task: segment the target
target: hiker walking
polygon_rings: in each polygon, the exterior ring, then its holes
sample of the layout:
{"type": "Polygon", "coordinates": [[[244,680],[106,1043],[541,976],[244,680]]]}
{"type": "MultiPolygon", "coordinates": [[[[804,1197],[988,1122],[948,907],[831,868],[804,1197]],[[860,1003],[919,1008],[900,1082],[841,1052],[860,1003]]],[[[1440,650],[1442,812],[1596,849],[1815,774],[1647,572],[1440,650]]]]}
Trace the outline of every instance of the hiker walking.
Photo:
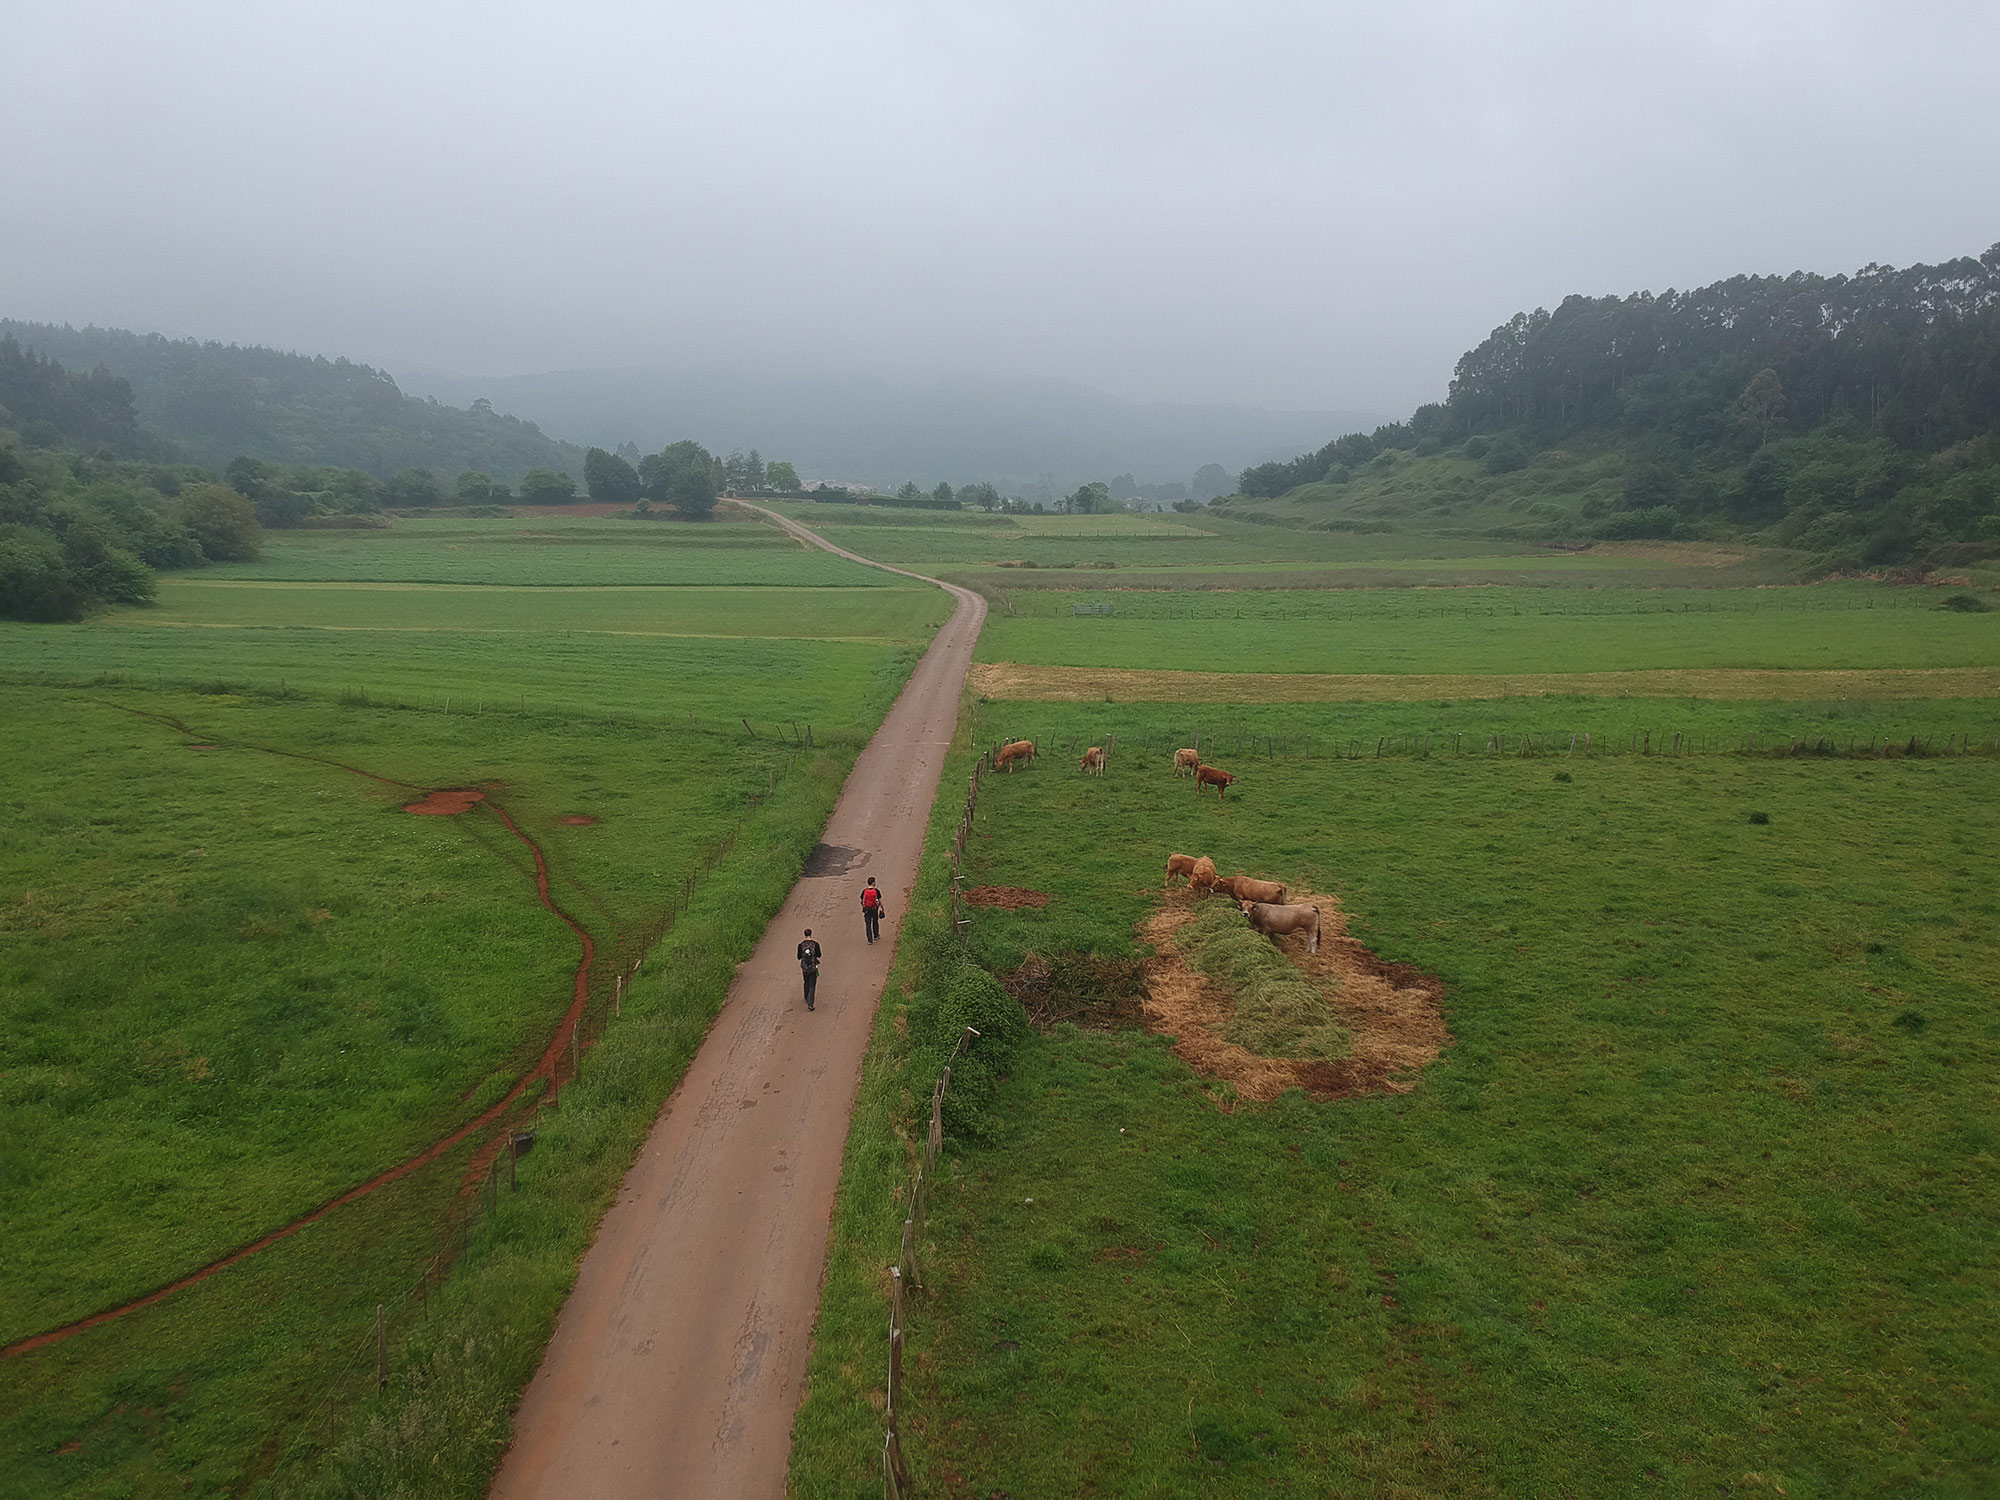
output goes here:
{"type": "Polygon", "coordinates": [[[866,941],[872,945],[879,936],[880,923],[883,910],[882,894],[877,887],[875,877],[869,877],[860,898],[864,920],[866,941]]]}
{"type": "Polygon", "coordinates": [[[814,1009],[817,979],[822,953],[821,945],[813,938],[811,929],[805,929],[804,937],[797,947],[797,956],[802,971],[805,1006],[810,1011],[814,1009]]]}

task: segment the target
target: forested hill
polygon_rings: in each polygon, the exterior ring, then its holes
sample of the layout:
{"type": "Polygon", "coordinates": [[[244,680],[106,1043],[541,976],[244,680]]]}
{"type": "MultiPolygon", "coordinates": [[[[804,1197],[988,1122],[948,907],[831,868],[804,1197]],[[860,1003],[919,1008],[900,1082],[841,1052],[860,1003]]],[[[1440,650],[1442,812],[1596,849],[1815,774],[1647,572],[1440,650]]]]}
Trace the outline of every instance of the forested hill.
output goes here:
{"type": "MultiPolygon", "coordinates": [[[[1568,468],[1584,457],[1617,474],[1617,485],[1568,511],[1535,498],[1532,484],[1509,484],[1522,515],[1507,529],[1562,537],[1751,537],[1808,551],[1829,566],[1894,564],[1945,551],[2000,551],[2000,245],[1980,257],[1899,269],[1872,265],[1850,276],[1741,276],[1690,292],[1566,298],[1557,309],[1518,314],[1459,360],[1446,402],[1422,407],[1408,421],[1331,442],[1313,454],[1244,471],[1239,484],[1247,497],[1295,496],[1300,508],[1327,507],[1326,521],[1351,527],[1341,491],[1366,469],[1408,458],[1459,458],[1460,466],[1436,465],[1438,483],[1464,492],[1473,476],[1568,468]]],[[[1402,487],[1409,512],[1439,507],[1410,470],[1402,487]]],[[[1395,519],[1379,502],[1371,508],[1385,526],[1395,519]]]]}
{"type": "MultiPolygon", "coordinates": [[[[240,454],[286,465],[318,465],[362,470],[381,479],[415,466],[449,476],[474,469],[509,484],[538,466],[581,477],[584,450],[546,436],[538,427],[477,402],[468,410],[406,395],[389,375],[365,365],[273,350],[95,328],[78,328],[0,320],[0,335],[75,372],[105,372],[93,378],[129,384],[136,422],[174,441],[198,462],[219,469],[240,454]]],[[[15,411],[16,421],[34,420],[26,411],[15,411]]]]}

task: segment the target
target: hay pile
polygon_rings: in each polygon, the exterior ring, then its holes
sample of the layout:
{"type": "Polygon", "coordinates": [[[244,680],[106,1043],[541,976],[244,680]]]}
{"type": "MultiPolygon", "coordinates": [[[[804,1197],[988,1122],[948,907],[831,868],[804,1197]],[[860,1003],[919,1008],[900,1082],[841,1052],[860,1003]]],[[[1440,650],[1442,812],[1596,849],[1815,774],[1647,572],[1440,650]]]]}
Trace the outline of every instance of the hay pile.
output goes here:
{"type": "Polygon", "coordinates": [[[1144,966],[1148,996],[1143,1009],[1149,1029],[1175,1037],[1174,1053],[1202,1075],[1230,1082],[1240,1098],[1266,1102],[1295,1087],[1321,1099],[1411,1090],[1416,1073],[1452,1041],[1442,1019],[1442,981],[1409,965],[1386,963],[1350,936],[1338,898],[1297,890],[1290,899],[1315,904],[1321,911],[1320,952],[1308,956],[1302,935],[1268,939],[1250,932],[1233,903],[1177,893],[1139,929],[1156,953],[1144,966]],[[1230,917],[1265,953],[1261,958],[1233,940],[1217,941],[1230,917]],[[1246,1008],[1236,987],[1244,974],[1255,994],[1246,1008]],[[1346,1044],[1336,1056],[1325,1055],[1335,1034],[1344,1033],[1346,1044]],[[1197,969],[1181,946],[1184,939],[1208,967],[1197,969]],[[1296,976],[1288,981],[1263,960],[1273,958],[1296,976]],[[1286,1056],[1260,1050],[1268,1046],[1283,1047],[1286,1056]]]}

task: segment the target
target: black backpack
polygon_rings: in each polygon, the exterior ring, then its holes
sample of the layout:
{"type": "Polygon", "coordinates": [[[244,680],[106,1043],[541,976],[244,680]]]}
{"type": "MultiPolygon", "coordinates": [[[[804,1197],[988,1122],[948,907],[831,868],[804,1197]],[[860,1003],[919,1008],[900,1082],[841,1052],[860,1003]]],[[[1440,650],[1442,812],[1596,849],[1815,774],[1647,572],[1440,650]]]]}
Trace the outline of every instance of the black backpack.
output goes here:
{"type": "Polygon", "coordinates": [[[816,941],[808,940],[803,946],[804,950],[800,957],[802,972],[809,974],[816,973],[819,966],[821,950],[816,941]]]}

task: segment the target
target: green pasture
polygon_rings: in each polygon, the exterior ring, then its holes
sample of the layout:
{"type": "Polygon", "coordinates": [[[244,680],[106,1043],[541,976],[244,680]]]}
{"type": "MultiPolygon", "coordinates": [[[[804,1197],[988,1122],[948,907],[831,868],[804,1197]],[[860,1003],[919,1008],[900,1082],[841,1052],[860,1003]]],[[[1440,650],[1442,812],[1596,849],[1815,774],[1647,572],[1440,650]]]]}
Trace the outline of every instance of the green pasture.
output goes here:
{"type": "Polygon", "coordinates": [[[780,508],[844,548],[897,565],[936,570],[997,594],[1077,587],[1080,574],[1103,573],[1102,585],[1113,588],[1231,590],[1293,588],[1452,587],[1506,583],[1575,589],[1626,585],[1704,588],[1783,582],[1790,577],[1788,554],[1772,549],[1614,543],[1581,551],[1549,551],[1522,539],[1466,527],[1414,532],[1395,528],[1307,529],[1297,515],[1272,525],[1259,507],[1244,507],[1241,517],[1222,507],[1184,514],[1018,515],[801,504],[780,508]]]}
{"type": "Polygon", "coordinates": [[[282,531],[267,533],[262,556],[256,562],[216,565],[201,576],[262,580],[524,585],[878,587],[895,581],[889,575],[799,544],[768,523],[684,525],[666,522],[559,516],[472,518],[403,516],[386,529],[282,531]]]}
{"type": "Polygon", "coordinates": [[[529,636],[592,634],[890,641],[900,644],[927,639],[950,613],[950,597],[930,586],[874,589],[584,586],[571,587],[249,582],[223,582],[199,575],[164,580],[154,607],[114,610],[93,623],[103,629],[165,625],[219,628],[275,627],[318,630],[492,632],[529,636]]]}
{"type": "Polygon", "coordinates": [[[420,819],[399,810],[427,787],[484,785],[546,855],[554,899],[589,930],[599,949],[583,1073],[531,1118],[543,1141],[502,1203],[460,1191],[473,1141],[157,1305],[0,1363],[0,1496],[473,1492],[482,1487],[599,1215],[748,950],[811,850],[846,773],[948,606],[943,596],[795,546],[767,526],[688,528],[561,518],[404,520],[385,532],[280,534],[262,562],[167,579],[156,609],[110,612],[77,627],[0,625],[0,632],[0,1206],[0,1343],[42,1331],[147,1293],[294,1219],[473,1120],[537,1060],[569,1003],[579,939],[537,901],[532,854],[490,810],[420,819]],[[386,1307],[395,1379],[373,1393],[376,1304],[386,1307]],[[611,1018],[612,977],[645,951],[650,961],[611,1018]]]}
{"type": "Polygon", "coordinates": [[[1544,695],[1485,699],[1343,703],[1193,704],[996,701],[981,705],[980,730],[999,740],[1033,739],[1049,765],[1069,775],[1087,746],[1109,746],[1108,779],[1147,779],[1181,747],[1198,747],[1204,760],[1239,774],[1230,794],[1240,800],[1262,796],[1266,769],[1287,763],[1385,758],[1464,759],[1493,755],[1584,759],[1628,755],[1700,760],[1743,752],[1888,757],[1905,753],[1913,736],[1922,755],[2000,752],[2000,701],[1957,699],[1832,700],[1826,701],[1544,695]]]}
{"type": "Polygon", "coordinates": [[[2000,612],[1960,613],[1942,607],[1943,591],[1841,582],[1782,589],[1663,589],[1574,592],[1508,587],[1468,590],[1035,593],[1012,600],[1016,612],[994,611],[979,644],[980,661],[1134,669],[1178,668],[1228,672],[1388,673],[1526,673],[1678,668],[1861,668],[1990,666],[2000,662],[2000,612]],[[1111,616],[1072,614],[1077,603],[1113,606],[1111,616]]]}
{"type": "MultiPolygon", "coordinates": [[[[1993,1493],[2000,1453],[1995,1063],[2000,1039],[1988,978],[2000,953],[2000,762],[1989,755],[1882,760],[1768,755],[1543,757],[1406,754],[1357,760],[1283,755],[1239,764],[1241,797],[1198,799],[1159,756],[1116,758],[1100,780],[1054,757],[985,783],[964,880],[1047,891],[1046,908],[969,911],[970,954],[997,973],[1044,954],[1087,1001],[1132,958],[1170,849],[1339,895],[1364,943],[1443,978],[1452,1046],[1401,1096],[1241,1105],[1142,1030],[1062,1028],[1015,1045],[984,1109],[954,1130],[920,1254],[933,1289],[910,1300],[904,1437],[919,1484],[967,1494],[1327,1495],[1993,1493]]],[[[880,1017],[855,1120],[790,1489],[812,1497],[877,1493],[886,1306],[881,1270],[893,1257],[933,1059],[910,1049],[918,992],[880,1017]]],[[[959,809],[943,797],[904,950],[946,940],[943,854],[959,809]]],[[[1031,727],[1065,734],[1097,706],[1004,704],[974,712],[972,745],[1031,727]]],[[[1115,706],[1096,725],[1163,746],[1185,735],[1188,710],[1115,706]]],[[[1614,706],[1577,703],[1574,718],[1615,718],[1614,706]]],[[[1812,710],[1772,703],[1769,720],[1812,710]]]]}
{"type": "MultiPolygon", "coordinates": [[[[780,899],[908,656],[847,682],[846,729],[822,730],[815,756],[773,730],[628,718],[417,712],[299,700],[122,688],[0,687],[0,752],[8,766],[0,830],[0,1183],[0,1341],[10,1342],[148,1292],[293,1219],[476,1117],[537,1059],[569,1002],[579,940],[536,900],[532,855],[490,812],[422,819],[399,810],[425,787],[486,785],[549,860],[553,895],[598,941],[596,1009],[696,874],[699,903],[780,899]],[[709,875],[714,849],[734,833],[744,850],[709,875]],[[387,787],[327,761],[413,785],[387,787]],[[186,734],[133,709],[183,720],[186,734]]],[[[471,1145],[156,1307],[0,1364],[0,1496],[236,1490],[265,1471],[302,1476],[327,1457],[306,1419],[353,1420],[373,1361],[352,1361],[386,1300],[399,1345],[428,1305],[408,1295],[465,1205],[457,1190],[471,1145]],[[272,1468],[306,1436],[313,1451],[272,1468]]],[[[575,1181],[533,1210],[534,1299],[501,1308],[525,1346],[538,1348],[631,1142],[590,1139],[575,1181]]],[[[754,902],[651,991],[674,1045],[623,1080],[622,1130],[643,1130],[720,998],[746,923],[762,927],[754,902]]]]}

